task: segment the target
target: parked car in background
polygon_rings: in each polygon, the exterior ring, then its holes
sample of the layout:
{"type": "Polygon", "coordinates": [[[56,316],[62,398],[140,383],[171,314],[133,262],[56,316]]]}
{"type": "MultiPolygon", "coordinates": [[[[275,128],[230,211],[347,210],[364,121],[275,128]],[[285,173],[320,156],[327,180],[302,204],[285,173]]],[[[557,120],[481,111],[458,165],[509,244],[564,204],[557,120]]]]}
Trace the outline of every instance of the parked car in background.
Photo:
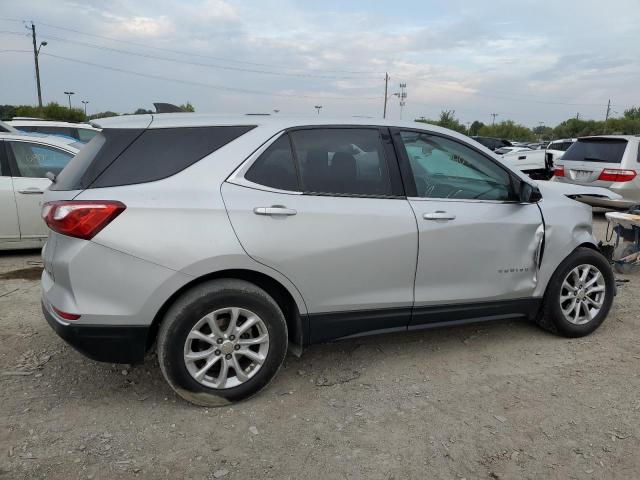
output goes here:
{"type": "Polygon", "coordinates": [[[604,135],[579,138],[571,144],[561,157],[554,162],[554,180],[558,182],[605,187],[622,196],[622,199],[614,200],[603,198],[596,206],[618,208],[626,208],[630,206],[640,204],[640,179],[637,172],[640,167],[640,153],[639,148],[640,136],[620,135],[604,135]]]}
{"type": "Polygon", "coordinates": [[[472,136],[471,138],[484,146],[489,149],[493,151],[497,150],[499,148],[512,146],[512,143],[510,141],[503,139],[488,137],[476,136],[472,136]]]}
{"type": "MultiPolygon", "coordinates": [[[[606,319],[616,288],[608,261],[599,253],[591,231],[591,209],[566,197],[562,185],[535,181],[505,166],[492,152],[461,134],[431,125],[351,118],[344,120],[258,116],[230,117],[173,113],[97,120],[102,130],[69,164],[46,193],[43,214],[51,233],[43,252],[43,312],[52,329],[80,351],[99,361],[138,363],[155,342],[162,374],[179,396],[199,405],[218,405],[247,398],[266,386],[279,370],[288,347],[299,354],[309,344],[373,333],[404,331],[476,321],[518,318],[535,320],[543,327],[570,338],[590,334],[606,319]]],[[[595,189],[567,185],[573,194],[595,189]]]]}
{"type": "Polygon", "coordinates": [[[34,132],[62,136],[70,138],[83,143],[88,143],[99,130],[89,124],[83,123],[75,123],[59,121],[53,121],[37,119],[21,118],[15,118],[6,123],[23,132],[34,132]]]}
{"type": "Polygon", "coordinates": [[[57,175],[84,144],[51,135],[15,133],[0,133],[0,250],[42,247],[49,231],[41,217],[41,207],[42,195],[51,182],[46,173],[57,175]]]}
{"type": "Polygon", "coordinates": [[[528,151],[532,150],[532,149],[526,146],[508,146],[506,147],[502,147],[495,150],[495,153],[499,155],[503,155],[509,153],[514,153],[522,151],[528,151]]]}
{"type": "Polygon", "coordinates": [[[577,139],[575,137],[570,139],[560,139],[551,141],[546,147],[546,157],[548,162],[553,165],[555,161],[561,157],[577,139]]]}
{"type": "Polygon", "coordinates": [[[19,133],[19,130],[18,130],[14,127],[4,122],[0,121],[0,132],[9,133],[19,133]]]}

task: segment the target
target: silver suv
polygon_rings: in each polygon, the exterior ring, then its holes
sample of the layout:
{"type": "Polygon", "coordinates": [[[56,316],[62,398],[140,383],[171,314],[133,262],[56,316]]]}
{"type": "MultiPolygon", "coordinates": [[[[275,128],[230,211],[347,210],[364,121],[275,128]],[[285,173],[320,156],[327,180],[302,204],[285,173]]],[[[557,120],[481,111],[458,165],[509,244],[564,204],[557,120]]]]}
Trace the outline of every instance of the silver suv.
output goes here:
{"type": "Polygon", "coordinates": [[[580,138],[573,142],[562,156],[554,162],[554,180],[559,182],[602,187],[608,188],[623,198],[615,200],[603,199],[593,206],[624,208],[640,204],[640,178],[637,173],[640,166],[640,136],[622,135],[607,135],[580,138]]]}
{"type": "Polygon", "coordinates": [[[588,335],[604,321],[612,304],[616,286],[609,264],[598,251],[592,233],[590,208],[566,197],[557,184],[537,183],[503,165],[488,149],[460,134],[430,125],[358,119],[335,121],[248,116],[235,118],[188,114],[159,114],[99,120],[102,131],[69,163],[46,193],[43,216],[51,231],[43,253],[45,269],[42,278],[44,316],[59,335],[90,358],[107,362],[138,363],[155,344],[162,373],[179,396],[199,405],[214,405],[244,399],[261,389],[276,375],[288,349],[297,354],[310,344],[374,333],[405,331],[476,321],[523,318],[537,321],[542,327],[568,337],[588,335]]]}

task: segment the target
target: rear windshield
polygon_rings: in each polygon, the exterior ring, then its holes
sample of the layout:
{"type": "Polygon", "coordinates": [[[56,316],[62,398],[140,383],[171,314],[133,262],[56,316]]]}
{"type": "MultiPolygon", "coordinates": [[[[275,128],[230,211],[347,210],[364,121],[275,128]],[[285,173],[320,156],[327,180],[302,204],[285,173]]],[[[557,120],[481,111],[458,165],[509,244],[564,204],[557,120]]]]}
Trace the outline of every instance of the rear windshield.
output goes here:
{"type": "Polygon", "coordinates": [[[77,190],[144,183],[162,179],[178,173],[213,152],[251,130],[255,126],[219,126],[217,127],[190,127],[142,130],[136,129],[105,129],[93,137],[60,174],[50,190],[77,190]]]}
{"type": "Polygon", "coordinates": [[[588,138],[580,139],[572,144],[562,156],[562,161],[580,161],[609,163],[621,163],[627,144],[627,140],[610,138],[588,138]]]}

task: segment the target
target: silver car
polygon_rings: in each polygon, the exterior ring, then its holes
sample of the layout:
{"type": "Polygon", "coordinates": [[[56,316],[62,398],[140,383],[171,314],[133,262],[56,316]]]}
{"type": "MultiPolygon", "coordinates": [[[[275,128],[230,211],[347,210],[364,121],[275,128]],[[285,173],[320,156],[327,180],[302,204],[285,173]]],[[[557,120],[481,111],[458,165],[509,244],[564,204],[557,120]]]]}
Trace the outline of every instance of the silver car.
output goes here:
{"type": "Polygon", "coordinates": [[[616,290],[610,265],[598,251],[592,232],[590,208],[567,197],[558,184],[537,183],[503,165],[488,149],[462,135],[432,125],[359,119],[336,120],[257,116],[229,117],[189,114],[158,114],[102,119],[97,126],[103,130],[66,167],[46,194],[43,216],[51,231],[43,253],[45,269],[42,278],[44,316],[59,335],[90,358],[108,362],[139,363],[154,344],[163,376],[180,396],[198,405],[217,405],[246,398],[263,388],[275,376],[289,348],[295,355],[311,344],[375,333],[404,331],[499,319],[529,319],[560,335],[575,337],[592,333],[607,317],[616,290]]]}
{"type": "Polygon", "coordinates": [[[554,162],[554,180],[563,183],[570,183],[578,185],[605,187],[620,195],[622,199],[612,200],[605,198],[591,204],[595,206],[622,208],[626,208],[640,203],[640,178],[637,173],[640,166],[640,136],[622,135],[607,135],[580,138],[573,142],[563,155],[554,162]]]}

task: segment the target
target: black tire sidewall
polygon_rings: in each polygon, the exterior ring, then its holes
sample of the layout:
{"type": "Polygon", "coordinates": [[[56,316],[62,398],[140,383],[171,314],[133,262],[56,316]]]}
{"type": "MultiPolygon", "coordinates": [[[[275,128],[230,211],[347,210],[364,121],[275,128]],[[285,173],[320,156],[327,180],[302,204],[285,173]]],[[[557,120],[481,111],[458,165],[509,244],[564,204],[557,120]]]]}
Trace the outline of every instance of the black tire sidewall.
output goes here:
{"type": "Polygon", "coordinates": [[[275,302],[264,292],[259,289],[252,291],[245,289],[225,288],[217,289],[213,288],[211,292],[201,296],[185,305],[168,312],[165,321],[168,321],[164,345],[160,348],[164,350],[161,360],[168,379],[177,392],[184,391],[199,395],[211,395],[232,402],[248,398],[266,386],[275,375],[282,364],[287,348],[287,332],[283,314],[275,302]],[[266,359],[258,372],[250,379],[235,387],[224,389],[209,388],[197,382],[188,371],[184,361],[184,345],[191,328],[204,316],[216,310],[228,307],[240,307],[251,311],[260,317],[265,324],[269,335],[269,348],[266,359]]]}
{"type": "Polygon", "coordinates": [[[611,307],[615,291],[615,279],[610,265],[603,255],[591,249],[585,248],[580,248],[567,258],[558,268],[550,281],[545,300],[548,304],[546,309],[559,333],[568,337],[580,337],[590,334],[600,326],[607,316],[611,307]],[[588,323],[581,325],[577,325],[570,322],[564,317],[559,300],[563,281],[572,269],[583,264],[594,265],[604,277],[606,291],[603,305],[599,313],[588,323]]]}

